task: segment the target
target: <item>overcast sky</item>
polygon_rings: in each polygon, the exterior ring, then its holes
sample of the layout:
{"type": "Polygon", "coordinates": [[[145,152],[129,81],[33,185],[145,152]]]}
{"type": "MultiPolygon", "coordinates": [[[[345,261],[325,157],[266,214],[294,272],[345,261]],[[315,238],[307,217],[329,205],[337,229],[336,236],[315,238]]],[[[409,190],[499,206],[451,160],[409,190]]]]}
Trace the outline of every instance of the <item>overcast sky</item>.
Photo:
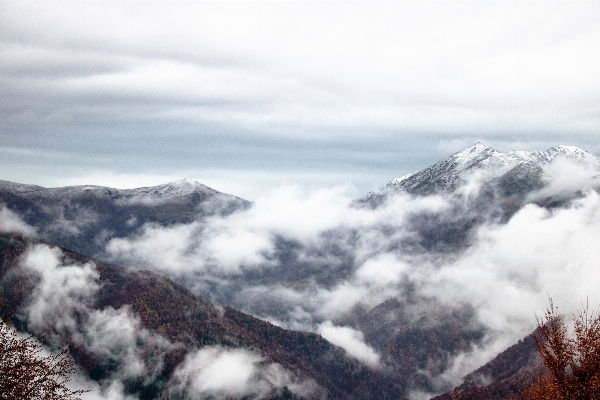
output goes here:
{"type": "Polygon", "coordinates": [[[356,197],[401,175],[418,170],[479,140],[499,150],[545,149],[560,144],[576,145],[600,156],[600,2],[549,1],[297,2],[66,2],[0,1],[0,179],[51,186],[90,183],[118,187],[137,187],[190,177],[219,190],[252,199],[264,189],[290,183],[309,188],[346,185],[356,197]]]}

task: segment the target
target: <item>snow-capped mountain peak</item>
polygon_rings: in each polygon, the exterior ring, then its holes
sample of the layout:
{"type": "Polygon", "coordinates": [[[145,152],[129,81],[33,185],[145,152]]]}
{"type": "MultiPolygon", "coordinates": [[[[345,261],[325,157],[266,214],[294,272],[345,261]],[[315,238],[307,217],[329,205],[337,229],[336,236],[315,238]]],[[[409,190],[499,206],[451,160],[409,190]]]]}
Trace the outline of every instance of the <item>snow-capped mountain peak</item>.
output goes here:
{"type": "Polygon", "coordinates": [[[134,189],[122,190],[127,197],[142,196],[165,197],[176,197],[188,195],[197,191],[205,193],[218,193],[217,191],[206,186],[194,180],[187,178],[155,186],[138,188],[134,189]]]}
{"type": "Polygon", "coordinates": [[[455,161],[461,165],[465,165],[465,166],[497,154],[499,154],[497,151],[479,142],[464,150],[457,153],[452,156],[455,161]]]}
{"type": "Polygon", "coordinates": [[[593,155],[577,147],[573,146],[566,146],[562,145],[557,147],[550,149],[546,152],[551,160],[559,157],[563,157],[574,160],[598,162],[598,159],[593,155]]]}
{"type": "Polygon", "coordinates": [[[358,202],[364,202],[383,197],[389,193],[404,191],[414,194],[425,195],[441,192],[451,192],[475,173],[483,174],[490,179],[496,179],[512,171],[522,176],[524,170],[531,174],[535,174],[545,166],[560,158],[565,158],[576,162],[591,163],[600,169],[600,161],[594,155],[574,146],[558,146],[545,151],[534,150],[524,151],[511,151],[502,153],[479,142],[423,170],[394,179],[384,186],[374,190],[358,200],[358,202]]]}

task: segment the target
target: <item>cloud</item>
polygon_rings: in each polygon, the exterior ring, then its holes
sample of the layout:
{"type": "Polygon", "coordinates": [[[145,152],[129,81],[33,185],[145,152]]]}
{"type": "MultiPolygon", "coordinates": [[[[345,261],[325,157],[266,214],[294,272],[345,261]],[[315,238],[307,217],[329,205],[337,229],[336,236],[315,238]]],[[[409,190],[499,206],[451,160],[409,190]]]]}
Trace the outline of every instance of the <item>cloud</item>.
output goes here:
{"type": "Polygon", "coordinates": [[[313,395],[318,388],[313,382],[298,383],[290,374],[277,364],[271,364],[264,362],[263,358],[247,350],[241,349],[228,349],[220,347],[205,347],[187,355],[182,364],[177,367],[171,379],[171,392],[188,398],[214,398],[223,399],[232,397],[237,398],[248,396],[255,398],[264,398],[272,395],[277,389],[286,387],[293,392],[300,395],[313,395]]]}
{"type": "Polygon", "coordinates": [[[244,269],[253,269],[264,263],[269,265],[269,258],[275,250],[275,236],[289,237],[294,240],[311,240],[321,231],[334,226],[345,218],[347,206],[350,200],[337,188],[305,194],[296,187],[284,187],[258,198],[249,210],[232,214],[226,217],[216,216],[205,221],[172,226],[167,228],[156,225],[146,225],[138,238],[120,238],[111,240],[107,246],[107,252],[116,260],[134,263],[139,260],[165,272],[180,273],[193,270],[228,275],[240,274],[244,269]],[[151,250],[161,249],[155,253],[151,250]]]}
{"type": "Polygon", "coordinates": [[[147,102],[145,118],[161,103],[159,115],[174,115],[179,118],[232,120],[244,125],[261,124],[268,129],[278,125],[345,125],[411,127],[468,126],[479,121],[494,127],[498,107],[511,113],[525,126],[514,102],[539,118],[549,112],[534,101],[556,108],[565,93],[580,101],[588,99],[576,90],[596,85],[593,72],[597,63],[588,52],[598,42],[597,29],[589,16],[591,5],[565,8],[561,3],[548,7],[532,4],[506,9],[490,3],[472,9],[478,18],[466,17],[461,4],[442,4],[443,12],[429,5],[390,4],[342,6],[333,2],[315,12],[314,4],[285,3],[273,5],[247,3],[234,10],[224,5],[180,4],[168,8],[157,3],[140,13],[135,6],[113,4],[106,9],[90,5],[11,5],[6,8],[7,29],[2,38],[8,44],[6,72],[30,83],[16,94],[23,93],[27,88],[41,86],[48,95],[72,102],[82,97],[95,102],[147,102]],[[116,20],[128,20],[130,29],[124,29],[116,20]],[[50,60],[49,65],[34,63],[41,58],[50,60]],[[85,21],[86,30],[72,20],[85,21]],[[537,32],[529,30],[534,19],[537,32]]]}
{"type": "Polygon", "coordinates": [[[492,329],[516,341],[534,328],[533,314],[544,309],[544,304],[549,294],[566,314],[575,312],[580,302],[589,297],[591,304],[600,304],[594,288],[600,277],[597,272],[597,264],[600,254],[595,243],[599,240],[600,212],[600,196],[592,190],[583,198],[574,202],[570,208],[548,210],[532,204],[525,206],[507,224],[486,226],[480,230],[476,243],[457,261],[443,265],[437,270],[429,270],[427,276],[421,278],[425,292],[453,304],[465,301],[475,307],[481,321],[492,329]]]}
{"type": "Polygon", "coordinates": [[[112,239],[106,247],[107,253],[113,262],[136,268],[151,268],[179,280],[199,293],[218,302],[226,302],[253,314],[267,302],[270,310],[278,309],[277,315],[265,313],[259,315],[283,326],[310,329],[315,329],[308,319],[294,320],[295,312],[309,313],[316,322],[335,319],[357,306],[371,308],[400,291],[412,260],[398,248],[403,240],[414,239],[415,233],[410,221],[412,216],[422,213],[440,214],[448,208],[448,200],[440,196],[419,198],[403,195],[391,198],[385,206],[375,210],[351,206],[343,188],[303,192],[294,187],[285,187],[262,196],[248,209],[225,216],[215,216],[191,223],[166,227],[146,225],[138,236],[112,239]]]}
{"type": "Polygon", "coordinates": [[[50,234],[66,236],[79,236],[87,225],[97,223],[100,217],[99,213],[91,207],[86,207],[79,204],[72,204],[70,200],[61,200],[48,204],[42,204],[41,207],[45,213],[55,216],[54,220],[44,229],[50,234]],[[68,217],[64,216],[68,212],[68,217]]]}
{"type": "Polygon", "coordinates": [[[33,274],[37,281],[36,285],[31,293],[29,302],[25,310],[30,326],[39,333],[50,327],[60,332],[69,332],[77,329],[77,313],[87,313],[96,293],[99,289],[98,279],[99,275],[92,263],[81,265],[74,263],[64,264],[62,250],[41,244],[28,248],[21,261],[21,267],[25,272],[33,274]]]}
{"type": "Polygon", "coordinates": [[[143,377],[146,383],[150,383],[162,371],[164,355],[170,350],[177,345],[143,328],[139,319],[127,306],[116,310],[110,307],[103,310],[92,312],[81,330],[82,335],[81,340],[86,350],[104,360],[116,360],[120,365],[118,369],[119,379],[136,378],[143,377]]]}
{"type": "Polygon", "coordinates": [[[382,254],[382,255],[367,260],[356,272],[355,276],[357,280],[379,287],[398,284],[403,277],[403,273],[408,271],[410,266],[397,259],[397,258],[390,254],[382,254]]]}
{"type": "Polygon", "coordinates": [[[586,157],[582,159],[574,161],[558,156],[555,160],[544,167],[543,171],[547,184],[541,189],[532,193],[528,196],[530,201],[543,200],[549,197],[561,199],[571,196],[576,193],[589,190],[600,187],[600,169],[598,165],[598,159],[594,157],[586,157]]]}
{"type": "MultiPolygon", "coordinates": [[[[470,350],[454,357],[448,369],[432,381],[443,387],[444,382],[456,386],[463,376],[490,360],[500,352],[533,331],[536,325],[535,315],[541,315],[547,306],[548,296],[552,297],[563,315],[570,319],[585,300],[594,305],[600,304],[600,299],[595,288],[600,280],[597,265],[600,255],[596,244],[600,238],[600,195],[591,189],[581,198],[564,208],[546,209],[533,204],[526,205],[505,224],[487,224],[482,226],[470,248],[461,256],[454,260],[411,269],[410,278],[418,287],[421,294],[435,298],[447,307],[453,307],[460,304],[470,304],[476,312],[476,319],[486,327],[486,333],[481,343],[474,344],[470,350]]],[[[572,190],[572,186],[565,180],[567,189],[572,190]]],[[[557,190],[566,186],[556,186],[557,190]]]]}
{"type": "Polygon", "coordinates": [[[349,355],[374,368],[379,367],[380,365],[380,357],[371,346],[365,343],[363,333],[347,326],[335,326],[331,321],[327,321],[319,325],[318,332],[326,339],[332,343],[343,348],[349,355]]]}
{"type": "Polygon", "coordinates": [[[100,288],[99,275],[93,263],[81,264],[66,260],[60,249],[43,244],[29,246],[20,262],[21,272],[33,279],[34,285],[23,312],[30,328],[37,334],[45,334],[57,346],[68,340],[88,353],[97,357],[103,362],[115,366],[115,370],[109,372],[109,381],[140,378],[150,383],[162,369],[162,358],[175,345],[142,327],[138,316],[134,315],[127,306],[116,309],[110,307],[100,310],[94,308],[96,294],[100,288]]]}
{"type": "MultiPolygon", "coordinates": [[[[138,316],[133,313],[129,307],[96,309],[94,303],[100,286],[99,275],[93,263],[81,264],[68,260],[60,249],[43,244],[29,246],[21,260],[20,272],[32,279],[33,287],[23,312],[29,327],[38,334],[45,333],[50,341],[58,345],[68,340],[85,352],[97,358],[106,369],[108,375],[100,382],[91,381],[85,376],[75,377],[72,383],[74,389],[92,389],[82,398],[91,400],[102,399],[119,399],[128,400],[138,397],[127,394],[124,389],[126,382],[135,381],[148,385],[153,383],[163,371],[163,361],[168,352],[183,345],[171,342],[159,335],[144,328],[138,316]]],[[[285,389],[300,395],[318,395],[322,391],[313,381],[299,378],[277,364],[267,362],[263,357],[247,349],[229,349],[218,346],[189,350],[184,361],[178,366],[164,388],[194,398],[210,397],[215,398],[254,396],[260,399],[285,389]]]]}
{"type": "Polygon", "coordinates": [[[34,237],[37,236],[37,232],[35,228],[27,224],[15,213],[10,210],[4,205],[0,205],[0,232],[12,233],[11,232],[22,234],[26,236],[30,236],[34,237]]]}

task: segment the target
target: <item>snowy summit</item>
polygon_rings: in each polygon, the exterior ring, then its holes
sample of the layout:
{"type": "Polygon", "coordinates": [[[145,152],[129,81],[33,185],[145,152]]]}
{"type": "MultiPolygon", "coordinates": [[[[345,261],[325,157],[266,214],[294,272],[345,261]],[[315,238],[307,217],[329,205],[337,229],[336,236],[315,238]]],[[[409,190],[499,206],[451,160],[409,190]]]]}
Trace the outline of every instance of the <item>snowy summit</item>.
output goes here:
{"type": "Polygon", "coordinates": [[[358,201],[363,202],[382,197],[388,194],[402,190],[412,194],[427,195],[440,192],[448,192],[455,189],[475,172],[484,173],[490,178],[497,178],[517,168],[522,169],[540,169],[558,159],[565,158],[576,162],[593,164],[597,169],[600,165],[599,160],[593,155],[575,146],[560,146],[551,148],[546,151],[533,150],[529,151],[511,151],[502,153],[479,142],[423,170],[394,179],[384,186],[368,193],[358,201]]]}

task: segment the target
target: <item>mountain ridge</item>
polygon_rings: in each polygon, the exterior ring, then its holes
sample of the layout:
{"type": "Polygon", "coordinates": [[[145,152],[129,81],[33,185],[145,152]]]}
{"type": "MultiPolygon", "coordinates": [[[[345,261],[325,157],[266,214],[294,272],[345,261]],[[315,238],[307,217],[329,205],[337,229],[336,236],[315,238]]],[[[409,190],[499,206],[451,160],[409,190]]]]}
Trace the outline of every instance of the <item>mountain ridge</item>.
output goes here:
{"type": "Polygon", "coordinates": [[[36,227],[40,236],[52,242],[91,257],[99,257],[102,253],[109,237],[125,237],[133,234],[145,224],[157,224],[165,226],[172,224],[190,222],[213,215],[228,215],[236,211],[250,208],[251,202],[232,195],[223,193],[190,179],[183,179],[161,185],[129,189],[116,189],[102,186],[84,185],[48,188],[5,181],[0,181],[0,203],[20,215],[25,223],[36,227]]]}
{"type": "MultiPolygon", "coordinates": [[[[75,263],[95,270],[100,283],[98,293],[90,308],[101,315],[113,315],[122,310],[131,310],[140,318],[141,326],[177,344],[165,346],[163,371],[154,379],[143,381],[135,380],[126,381],[126,390],[143,398],[156,398],[156,394],[167,394],[166,380],[170,379],[177,366],[184,362],[186,352],[210,346],[221,346],[232,349],[246,348],[257,352],[267,361],[277,363],[298,376],[314,380],[322,388],[305,399],[321,399],[325,389],[328,398],[360,399],[371,393],[378,393],[383,397],[401,397],[405,389],[383,371],[370,368],[347,356],[346,352],[315,333],[286,330],[227,306],[216,306],[167,278],[150,271],[132,271],[78,254],[66,249],[60,249],[42,241],[13,234],[0,234],[0,299],[4,306],[0,313],[15,312],[16,325],[26,329],[29,321],[24,317],[36,279],[24,274],[21,267],[26,253],[37,246],[49,246],[60,251],[62,260],[67,268],[75,263]]],[[[72,355],[90,377],[101,382],[119,370],[114,363],[97,355],[93,346],[78,344],[63,336],[60,326],[49,325],[45,334],[57,335],[68,342],[72,355]]],[[[300,398],[285,394],[286,388],[274,387],[284,391],[284,397],[278,392],[269,398],[300,398]]],[[[85,321],[85,311],[78,317],[85,321]]],[[[116,315],[116,322],[123,318],[116,315]]]]}
{"type": "Polygon", "coordinates": [[[157,185],[126,189],[120,189],[98,185],[80,185],[64,186],[48,188],[42,186],[29,184],[22,184],[4,180],[0,180],[0,188],[4,188],[12,190],[16,193],[26,195],[38,195],[43,194],[57,196],[69,196],[80,195],[87,192],[91,192],[113,197],[122,197],[129,198],[138,196],[157,197],[176,197],[188,195],[196,192],[200,192],[210,194],[225,194],[196,181],[188,178],[184,178],[179,180],[157,185]]]}
{"type": "Polygon", "coordinates": [[[492,177],[497,178],[513,169],[523,165],[540,168],[552,162],[558,158],[563,157],[581,162],[600,163],[597,157],[577,147],[561,145],[544,151],[535,150],[525,151],[511,151],[502,153],[477,141],[477,143],[446,158],[424,169],[393,179],[385,185],[372,191],[357,199],[357,203],[366,203],[372,201],[380,201],[387,195],[403,191],[411,194],[422,195],[427,195],[452,191],[459,186],[464,175],[476,171],[484,171],[492,177]]]}

